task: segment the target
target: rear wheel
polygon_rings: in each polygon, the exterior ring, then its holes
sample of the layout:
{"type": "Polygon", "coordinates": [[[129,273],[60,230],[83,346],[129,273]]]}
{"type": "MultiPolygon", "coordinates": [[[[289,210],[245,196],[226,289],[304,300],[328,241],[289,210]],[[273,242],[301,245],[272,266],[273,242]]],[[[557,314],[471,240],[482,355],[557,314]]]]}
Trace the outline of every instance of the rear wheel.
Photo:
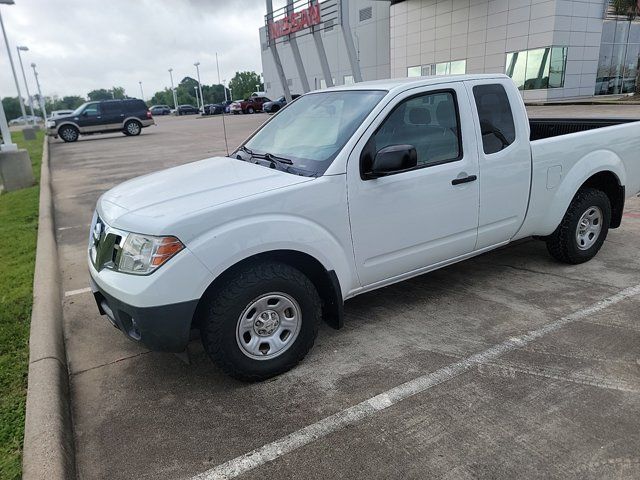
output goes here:
{"type": "Polygon", "coordinates": [[[59,129],[58,134],[61,139],[65,142],[74,142],[78,140],[79,134],[78,130],[76,127],[69,125],[65,125],[59,129]]]}
{"type": "Polygon", "coordinates": [[[312,282],[300,271],[286,264],[275,262],[264,262],[243,269],[227,280],[222,287],[209,298],[205,317],[201,321],[201,335],[204,348],[210,357],[226,374],[245,381],[256,381],[265,379],[289,370],[305,357],[315,341],[321,316],[320,298],[312,282]]]}
{"type": "Polygon", "coordinates": [[[140,134],[141,132],[142,127],[141,123],[135,120],[130,120],[125,123],[124,128],[124,133],[129,136],[136,136],[140,134]]]}
{"type": "Polygon", "coordinates": [[[562,221],[553,234],[546,239],[548,252],[557,260],[569,264],[578,264],[588,261],[598,253],[607,236],[611,218],[611,207],[609,199],[605,193],[593,188],[586,188],[579,191],[572,201],[562,221]]]}

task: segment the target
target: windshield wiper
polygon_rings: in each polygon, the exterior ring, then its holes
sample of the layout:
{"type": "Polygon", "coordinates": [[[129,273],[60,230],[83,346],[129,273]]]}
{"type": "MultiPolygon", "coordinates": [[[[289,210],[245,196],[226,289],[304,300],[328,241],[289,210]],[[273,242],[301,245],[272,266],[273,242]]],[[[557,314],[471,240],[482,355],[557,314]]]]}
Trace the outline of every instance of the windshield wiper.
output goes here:
{"type": "Polygon", "coordinates": [[[291,159],[284,157],[279,156],[269,153],[265,153],[263,158],[269,161],[275,161],[279,163],[289,165],[293,165],[293,161],[291,159]]]}

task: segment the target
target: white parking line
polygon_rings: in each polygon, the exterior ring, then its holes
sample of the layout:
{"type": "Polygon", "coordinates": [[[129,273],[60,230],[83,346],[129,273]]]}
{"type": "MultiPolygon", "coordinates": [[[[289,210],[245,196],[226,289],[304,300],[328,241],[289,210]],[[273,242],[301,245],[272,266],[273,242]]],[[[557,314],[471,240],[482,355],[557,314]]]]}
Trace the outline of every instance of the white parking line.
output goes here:
{"type": "Polygon", "coordinates": [[[190,480],[213,480],[233,478],[344,428],[387,408],[411,396],[425,391],[430,388],[452,379],[475,366],[489,362],[509,352],[522,347],[569,324],[589,316],[633,296],[640,294],[640,283],[611,296],[594,304],[518,337],[512,338],[481,352],[428,374],[423,375],[330,416],[281,438],[226,462],[195,476],[190,480]]]}
{"type": "Polygon", "coordinates": [[[87,288],[78,289],[65,292],[64,296],[67,297],[85,293],[88,293],[92,291],[91,288],[87,287],[87,288]]]}

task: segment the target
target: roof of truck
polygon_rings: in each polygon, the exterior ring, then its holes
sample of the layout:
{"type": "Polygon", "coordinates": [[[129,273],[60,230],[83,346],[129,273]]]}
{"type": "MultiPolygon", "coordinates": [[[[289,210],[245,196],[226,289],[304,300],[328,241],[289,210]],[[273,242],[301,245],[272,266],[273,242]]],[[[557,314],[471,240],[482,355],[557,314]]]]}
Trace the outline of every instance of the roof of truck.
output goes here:
{"type": "Polygon", "coordinates": [[[510,78],[504,74],[463,74],[461,75],[447,75],[400,78],[369,81],[348,85],[341,85],[328,88],[322,91],[333,90],[369,90],[373,89],[388,90],[405,90],[425,85],[432,85],[469,80],[496,79],[510,78]]]}

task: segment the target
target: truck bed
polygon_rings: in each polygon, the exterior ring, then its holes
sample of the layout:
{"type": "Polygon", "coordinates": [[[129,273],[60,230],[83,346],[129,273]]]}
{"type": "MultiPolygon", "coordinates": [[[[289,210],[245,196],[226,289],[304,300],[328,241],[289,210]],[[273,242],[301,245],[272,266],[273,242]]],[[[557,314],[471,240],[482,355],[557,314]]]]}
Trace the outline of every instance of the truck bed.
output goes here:
{"type": "Polygon", "coordinates": [[[537,140],[589,130],[639,121],[640,119],[628,118],[584,118],[580,119],[572,118],[529,118],[530,130],[530,140],[537,140]]]}

